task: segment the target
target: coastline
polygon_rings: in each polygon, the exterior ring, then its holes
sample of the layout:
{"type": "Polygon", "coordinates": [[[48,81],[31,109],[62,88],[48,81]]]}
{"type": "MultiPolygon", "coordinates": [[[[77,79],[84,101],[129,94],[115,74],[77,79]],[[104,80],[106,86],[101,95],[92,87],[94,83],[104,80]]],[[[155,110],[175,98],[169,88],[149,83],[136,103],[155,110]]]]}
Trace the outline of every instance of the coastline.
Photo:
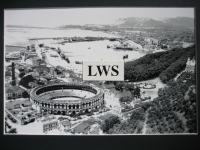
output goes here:
{"type": "Polygon", "coordinates": [[[197,67],[195,26],[195,8],[189,8],[140,8],[92,8],[87,7],[83,9],[78,8],[72,9],[61,8],[49,9],[13,9],[5,10],[4,31],[4,58],[3,69],[4,79],[3,118],[4,134],[9,135],[108,135],[147,135],[194,134],[198,133],[197,106],[197,83],[196,79],[197,67]],[[85,75],[89,78],[86,81],[85,75]]]}
{"type": "Polygon", "coordinates": [[[18,52],[23,49],[27,47],[19,45],[18,45],[5,45],[5,53],[18,52]]]}

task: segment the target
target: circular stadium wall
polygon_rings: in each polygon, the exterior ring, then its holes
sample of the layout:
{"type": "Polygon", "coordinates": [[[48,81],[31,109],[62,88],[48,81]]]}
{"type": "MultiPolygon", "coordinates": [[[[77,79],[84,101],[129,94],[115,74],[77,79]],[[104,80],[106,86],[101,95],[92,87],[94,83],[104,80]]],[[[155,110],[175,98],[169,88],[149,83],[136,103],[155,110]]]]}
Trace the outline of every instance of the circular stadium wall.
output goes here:
{"type": "Polygon", "coordinates": [[[85,113],[89,112],[93,110],[97,110],[103,106],[104,104],[104,94],[102,90],[94,86],[76,83],[56,83],[54,84],[50,84],[33,89],[30,93],[30,101],[36,105],[37,106],[39,106],[41,111],[46,112],[50,114],[57,114],[68,115],[81,113],[85,113]],[[94,94],[90,97],[85,97],[87,96],[81,97],[76,92],[75,95],[73,91],[76,91],[79,90],[79,92],[86,91],[94,94]],[[69,94],[69,89],[71,91],[69,94]]]}

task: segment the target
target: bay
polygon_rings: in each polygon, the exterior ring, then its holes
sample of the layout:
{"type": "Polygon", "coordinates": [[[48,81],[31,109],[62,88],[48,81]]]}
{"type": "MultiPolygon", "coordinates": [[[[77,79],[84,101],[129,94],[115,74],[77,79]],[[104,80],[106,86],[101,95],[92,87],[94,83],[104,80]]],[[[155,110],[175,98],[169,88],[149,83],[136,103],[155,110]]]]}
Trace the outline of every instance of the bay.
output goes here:
{"type": "MultiPolygon", "coordinates": [[[[108,50],[107,45],[108,45],[112,47],[115,44],[119,44],[119,42],[117,41],[111,41],[107,40],[99,41],[87,42],[65,43],[65,45],[59,44],[51,44],[56,41],[52,39],[50,40],[28,40],[31,38],[46,38],[67,37],[84,37],[88,36],[101,37],[120,37],[120,36],[102,32],[98,31],[85,30],[77,29],[58,29],[40,28],[36,28],[8,27],[6,28],[5,41],[5,45],[12,45],[25,46],[32,43],[44,43],[49,46],[57,48],[61,48],[62,52],[66,54],[70,60],[71,63],[75,63],[75,61],[92,60],[123,60],[123,55],[128,55],[128,59],[124,61],[128,61],[136,59],[145,55],[145,53],[140,51],[118,50],[110,48],[108,50]]],[[[16,50],[20,50],[18,49],[13,49],[16,50]]]]}

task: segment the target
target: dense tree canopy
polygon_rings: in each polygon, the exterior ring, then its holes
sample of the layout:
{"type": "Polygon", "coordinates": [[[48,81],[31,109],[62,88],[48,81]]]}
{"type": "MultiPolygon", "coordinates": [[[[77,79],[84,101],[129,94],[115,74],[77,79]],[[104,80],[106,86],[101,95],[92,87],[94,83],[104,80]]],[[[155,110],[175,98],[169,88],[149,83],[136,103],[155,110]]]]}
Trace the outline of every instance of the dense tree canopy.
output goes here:
{"type": "Polygon", "coordinates": [[[159,97],[155,98],[152,102],[147,102],[141,103],[133,108],[135,109],[128,120],[124,122],[115,124],[113,127],[108,128],[106,133],[113,134],[124,134],[141,133],[144,127],[144,121],[146,116],[146,133],[149,134],[177,133],[197,133],[197,127],[196,104],[196,86],[195,73],[184,72],[176,81],[170,80],[165,88],[159,89],[158,93],[159,97]]]}
{"type": "Polygon", "coordinates": [[[20,79],[21,78],[25,75],[25,72],[20,72],[19,75],[20,79]]]}
{"type": "Polygon", "coordinates": [[[122,122],[120,125],[119,123],[114,125],[112,129],[111,127],[107,132],[107,133],[114,134],[126,134],[141,133],[142,125],[143,120],[144,122],[144,113],[145,113],[143,108],[141,108],[135,111],[131,114],[130,119],[125,122],[122,122]]]}
{"type": "Polygon", "coordinates": [[[176,80],[178,81],[172,81],[168,82],[168,86],[161,90],[160,88],[159,93],[159,97],[155,98],[153,102],[149,111],[148,119],[147,123],[149,127],[150,131],[150,133],[186,133],[190,132],[191,133],[196,133],[197,131],[196,120],[196,94],[195,89],[191,90],[192,88],[190,87],[195,87],[194,73],[184,73],[176,80]],[[182,82],[187,79],[186,83],[182,82]],[[186,96],[187,94],[187,98],[186,100],[186,96]]]}
{"type": "Polygon", "coordinates": [[[104,121],[104,122],[101,126],[101,128],[103,131],[105,133],[116,124],[120,123],[120,120],[118,116],[112,116],[110,117],[104,121]]]}
{"type": "Polygon", "coordinates": [[[33,76],[31,75],[26,75],[28,76],[24,76],[19,83],[21,85],[27,88],[30,88],[28,84],[29,82],[33,82],[34,80],[33,76]]]}
{"type": "Polygon", "coordinates": [[[176,76],[177,74],[178,73],[184,69],[185,69],[188,57],[193,58],[195,55],[195,48],[193,45],[193,47],[175,49],[169,51],[150,54],[148,54],[134,61],[132,61],[125,63],[125,68],[124,66],[125,74],[125,80],[136,81],[140,81],[154,78],[159,76],[161,80],[165,83],[176,76]]]}

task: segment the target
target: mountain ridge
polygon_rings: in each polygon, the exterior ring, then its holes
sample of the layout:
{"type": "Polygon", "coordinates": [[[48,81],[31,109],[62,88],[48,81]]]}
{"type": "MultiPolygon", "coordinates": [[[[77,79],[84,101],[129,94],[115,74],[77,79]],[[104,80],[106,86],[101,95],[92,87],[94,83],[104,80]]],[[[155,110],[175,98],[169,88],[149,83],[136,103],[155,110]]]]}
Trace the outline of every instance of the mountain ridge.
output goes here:
{"type": "Polygon", "coordinates": [[[133,17],[129,17],[127,18],[120,18],[115,22],[122,22],[117,26],[124,27],[145,27],[160,28],[158,27],[165,28],[189,28],[193,29],[194,27],[194,19],[189,17],[183,17],[167,18],[163,18],[158,20],[150,18],[133,17]]]}
{"type": "Polygon", "coordinates": [[[111,22],[113,23],[107,24],[86,24],[82,25],[74,24],[68,24],[52,27],[38,27],[19,25],[6,25],[6,27],[13,27],[36,28],[75,28],[73,27],[80,28],[85,27],[90,28],[94,28],[92,27],[99,28],[110,28],[114,27],[121,28],[130,28],[134,27],[145,28],[152,28],[173,29],[194,29],[194,18],[186,17],[177,17],[171,18],[173,17],[166,18],[168,17],[157,19],[155,19],[147,17],[129,17],[125,18],[119,18],[112,21],[111,22]]]}

